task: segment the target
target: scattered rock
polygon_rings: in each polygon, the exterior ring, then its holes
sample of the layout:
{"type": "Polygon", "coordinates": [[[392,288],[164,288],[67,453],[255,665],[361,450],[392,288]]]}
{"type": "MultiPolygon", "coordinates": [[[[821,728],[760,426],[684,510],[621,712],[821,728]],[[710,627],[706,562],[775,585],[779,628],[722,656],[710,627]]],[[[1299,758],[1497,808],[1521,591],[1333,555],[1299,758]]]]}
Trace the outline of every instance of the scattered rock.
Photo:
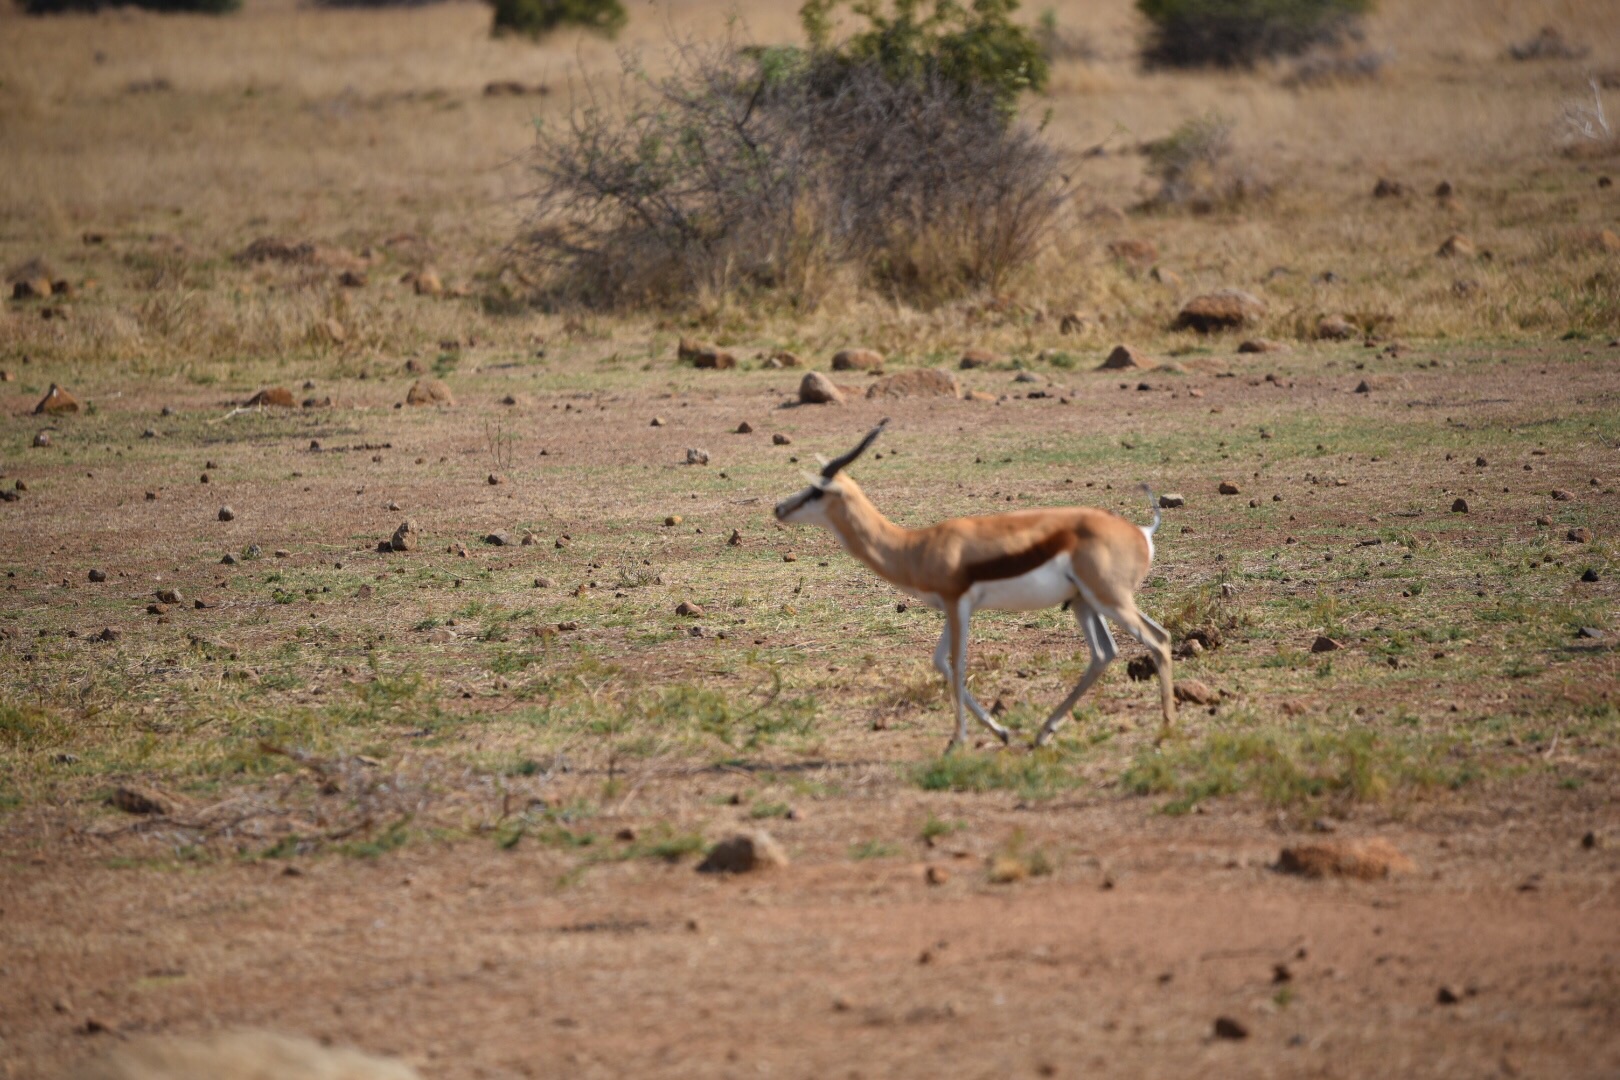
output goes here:
{"type": "Polygon", "coordinates": [[[484,542],[489,545],[494,546],[512,546],[516,542],[511,534],[505,531],[494,531],[484,537],[484,542]]]}
{"type": "MultiPolygon", "coordinates": [[[[1587,568],[1581,576],[1580,581],[1584,583],[1594,583],[1600,580],[1600,576],[1597,570],[1592,568],[1587,568]]],[[[97,580],[93,577],[92,580],[97,580]]]]}
{"type": "Polygon", "coordinates": [[[295,404],[293,393],[285,387],[275,386],[262,389],[256,393],[245,403],[245,407],[275,407],[292,408],[295,404]]]}
{"type": "Polygon", "coordinates": [[[794,552],[789,551],[784,553],[783,554],[783,561],[786,563],[796,562],[798,557],[794,552]]]}
{"type": "Polygon", "coordinates": [[[1542,527],[1549,527],[1553,525],[1553,519],[1547,515],[1541,515],[1536,518],[1535,524],[1542,527]]]}
{"type": "Polygon", "coordinates": [[[779,844],[767,833],[761,829],[748,833],[739,834],[717,843],[697,868],[699,873],[743,873],[788,866],[789,860],[779,844]]]}
{"type": "Polygon", "coordinates": [[[1589,543],[1592,538],[1592,534],[1590,530],[1584,527],[1576,527],[1569,530],[1566,536],[1568,541],[1576,543],[1589,543]]]}
{"type": "Polygon", "coordinates": [[[1220,693],[1199,680],[1187,679],[1178,679],[1174,685],[1174,695],[1177,701],[1202,706],[1214,705],[1219,703],[1222,697],[1220,693]]]}
{"type": "Polygon", "coordinates": [[[740,546],[743,541],[742,535],[739,530],[734,529],[727,542],[729,546],[740,546]]]}
{"type": "Polygon", "coordinates": [[[234,520],[236,516],[235,512],[230,506],[226,505],[221,507],[218,512],[218,521],[227,522],[234,520]]]}
{"type": "Polygon", "coordinates": [[[1438,183],[1433,192],[1434,197],[1442,199],[1451,198],[1455,193],[1455,186],[1448,180],[1443,180],[1438,183]]]}
{"type": "Polygon", "coordinates": [[[407,519],[401,523],[387,542],[387,546],[390,550],[398,552],[406,552],[416,550],[419,544],[421,535],[417,525],[413,519],[407,519]]]}
{"type": "Polygon", "coordinates": [[[1370,383],[1366,380],[1361,380],[1353,391],[1358,394],[1366,394],[1370,393],[1372,388],[1370,383]]]}
{"type": "Polygon", "coordinates": [[[88,573],[88,581],[98,583],[107,581],[107,575],[105,571],[100,569],[91,569],[88,573]]]}
{"type": "Polygon", "coordinates": [[[1456,513],[1467,514],[1470,510],[1468,502],[1463,497],[1457,497],[1453,502],[1450,508],[1451,512],[1456,513]]]}
{"type": "Polygon", "coordinates": [[[970,370],[995,365],[1003,362],[1003,358],[991,351],[974,348],[965,350],[959,361],[958,367],[962,370],[970,370]]]}
{"type": "Polygon", "coordinates": [[[1310,649],[1311,653],[1322,653],[1341,650],[1345,646],[1340,642],[1325,635],[1319,635],[1313,642],[1310,649]]]}
{"type": "Polygon", "coordinates": [[[1393,198],[1404,197],[1409,194],[1409,188],[1402,182],[1386,178],[1378,178],[1372,193],[1374,198],[1393,198]]]}
{"type": "Polygon", "coordinates": [[[866,393],[867,399],[918,397],[946,397],[959,398],[961,394],[960,383],[955,375],[941,368],[906,370],[878,381],[869,386],[866,393]]]}
{"type": "Polygon", "coordinates": [[[697,342],[682,337],[678,345],[678,359],[700,369],[719,370],[735,369],[737,363],[735,355],[712,344],[697,342]]]}
{"type": "Polygon", "coordinates": [[[1144,353],[1128,345],[1120,344],[1115,347],[1099,367],[1098,370],[1144,370],[1156,367],[1157,363],[1144,353]]]}
{"type": "Polygon", "coordinates": [[[665,426],[666,422],[664,418],[655,415],[651,420],[649,426],[656,428],[665,426]]]}
{"type": "Polygon", "coordinates": [[[765,362],[764,367],[771,369],[795,369],[802,366],[802,359],[795,353],[783,350],[773,353],[765,362]]]}
{"type": "Polygon", "coordinates": [[[1243,1040],[1249,1036],[1248,1028],[1237,1020],[1230,1017],[1222,1016],[1215,1019],[1213,1030],[1216,1038],[1235,1040],[1243,1040]]]}
{"type": "Polygon", "coordinates": [[[1279,353],[1289,351],[1289,347],[1284,343],[1264,338],[1255,338],[1243,341],[1238,347],[1237,352],[1247,354],[1279,353]]]}
{"type": "Polygon", "coordinates": [[[1358,336],[1360,331],[1342,315],[1328,315],[1318,321],[1315,331],[1316,337],[1321,340],[1345,340],[1358,336]]]}
{"type": "Polygon", "coordinates": [[[162,603],[173,605],[183,603],[183,597],[179,590],[171,587],[167,587],[156,590],[155,595],[157,600],[162,603]]]}
{"type": "Polygon", "coordinates": [[[12,296],[13,300],[42,299],[48,298],[52,295],[53,287],[52,282],[47,275],[14,281],[12,296]]]}
{"type": "Polygon", "coordinates": [[[441,296],[444,292],[444,287],[440,276],[434,271],[430,269],[425,269],[405,276],[417,296],[441,296]]]}
{"type": "Polygon", "coordinates": [[[534,579],[533,587],[543,589],[554,588],[556,584],[555,580],[545,576],[541,576],[534,579]]]}
{"type": "Polygon", "coordinates": [[[1600,628],[1592,627],[1582,627],[1577,630],[1576,635],[1578,638],[1590,640],[1602,640],[1604,636],[1603,632],[1600,628]]]}
{"type": "Polygon", "coordinates": [[[37,432],[32,441],[32,445],[36,448],[47,448],[52,445],[52,441],[50,433],[46,431],[37,432]]]}
{"type": "Polygon", "coordinates": [[[518,400],[516,396],[509,393],[500,398],[499,403],[508,406],[514,406],[518,404],[518,400]]]}
{"type": "Polygon", "coordinates": [[[1381,837],[1362,840],[1322,840],[1286,848],[1281,851],[1276,868],[1282,872],[1299,874],[1308,878],[1345,877],[1363,880],[1374,880],[1415,871],[1416,865],[1389,841],[1381,837]]]}
{"type": "Polygon", "coordinates": [[[1436,252],[1437,257],[1450,258],[1474,258],[1477,254],[1477,250],[1471,240],[1462,234],[1453,234],[1444,240],[1436,252]]]}
{"type": "Polygon", "coordinates": [[[1231,481],[1222,481],[1217,488],[1220,495],[1236,495],[1242,493],[1239,485],[1231,481]]]}
{"type": "Polygon", "coordinates": [[[834,355],[831,362],[832,370],[838,371],[859,370],[880,370],[884,364],[884,357],[874,350],[859,348],[840,351],[834,355]]]}
{"type": "Polygon", "coordinates": [[[1173,324],[1173,329],[1192,329],[1201,333],[1242,327],[1264,316],[1268,309],[1264,301],[1246,291],[1234,289],[1225,289],[1193,298],[1182,308],[1173,324]]]}
{"type": "Polygon", "coordinates": [[[1090,325],[1090,320],[1084,315],[1078,312],[1068,312],[1061,317],[1059,329],[1061,334],[1066,335],[1083,333],[1090,325]]]}
{"type": "Polygon", "coordinates": [[[687,448],[685,456],[685,463],[688,465],[708,465],[711,459],[710,454],[705,449],[697,448],[687,448]]]}
{"type": "Polygon", "coordinates": [[[1550,496],[1554,501],[1572,501],[1574,498],[1573,493],[1566,489],[1555,489],[1551,491],[1550,496]]]}
{"type": "Polygon", "coordinates": [[[1436,992],[1436,1003],[1442,1005],[1451,1005],[1459,1003],[1462,999],[1462,994],[1450,985],[1441,985],[1436,992]]]}
{"type": "Polygon", "coordinates": [[[675,614],[686,617],[701,617],[705,614],[704,610],[701,606],[689,601],[682,601],[675,609],[675,614]]]}
{"type": "Polygon", "coordinates": [[[364,271],[349,269],[341,272],[337,279],[340,286],[346,288],[362,288],[368,284],[368,277],[364,271]]]}
{"type": "Polygon", "coordinates": [[[845,399],[838,387],[824,374],[812,371],[807,373],[801,381],[799,388],[799,399],[802,403],[815,404],[843,404],[845,399]]]}
{"type": "Polygon", "coordinates": [[[1184,280],[1176,271],[1160,266],[1154,266],[1148,276],[1152,280],[1172,290],[1181,290],[1184,286],[1184,280]]]}
{"type": "Polygon", "coordinates": [[[138,815],[167,815],[172,812],[173,802],[169,797],[154,789],[120,786],[107,799],[107,804],[127,813],[138,815]]]}
{"type": "MultiPolygon", "coordinates": [[[[39,401],[33,410],[34,415],[55,415],[80,412],[80,404],[68,391],[53,382],[44,397],[39,401]]],[[[42,444],[36,439],[35,445],[45,445],[49,442],[42,444]]]]}
{"type": "Polygon", "coordinates": [[[950,879],[949,871],[942,866],[930,865],[925,872],[925,881],[932,886],[945,885],[950,879]]]}
{"type": "Polygon", "coordinates": [[[417,380],[407,391],[406,403],[413,406],[440,405],[452,407],[455,403],[450,388],[442,380],[429,377],[424,377],[417,380]]]}
{"type": "Polygon", "coordinates": [[[781,446],[790,445],[792,441],[790,437],[785,434],[777,433],[772,435],[772,441],[773,445],[781,446]]]}
{"type": "Polygon", "coordinates": [[[749,434],[753,433],[754,429],[747,421],[740,422],[735,430],[737,434],[749,434]]]}
{"type": "Polygon", "coordinates": [[[682,515],[668,515],[664,520],[665,527],[672,527],[680,525],[683,521],[682,515]]]}
{"type": "Polygon", "coordinates": [[[505,478],[503,474],[492,472],[486,477],[486,483],[490,486],[498,486],[505,483],[505,478]]]}
{"type": "Polygon", "coordinates": [[[1179,508],[1185,505],[1185,497],[1179,493],[1164,493],[1159,496],[1158,505],[1162,508],[1179,508]]]}
{"type": "Polygon", "coordinates": [[[115,628],[107,627],[94,636],[96,639],[104,642],[114,642],[120,639],[121,635],[121,631],[115,628]]]}

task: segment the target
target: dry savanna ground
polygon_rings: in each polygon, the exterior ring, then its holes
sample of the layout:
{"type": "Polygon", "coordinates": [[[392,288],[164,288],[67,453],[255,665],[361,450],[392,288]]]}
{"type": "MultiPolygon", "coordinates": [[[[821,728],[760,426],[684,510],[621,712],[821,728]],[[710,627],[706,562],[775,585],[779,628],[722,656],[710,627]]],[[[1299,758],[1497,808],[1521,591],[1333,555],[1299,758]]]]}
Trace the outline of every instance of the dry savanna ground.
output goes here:
{"type": "MultiPolygon", "coordinates": [[[[1568,123],[1620,82],[1620,6],[1587,2],[1383,2],[1364,43],[1385,59],[1377,79],[1298,85],[1291,63],[1238,74],[1142,74],[1127,0],[1054,5],[1065,45],[1050,94],[1028,108],[1069,156],[1073,196],[1047,250],[1002,291],[922,309],[847,284],[811,313],[715,296],[674,312],[545,311],[517,302],[528,272],[508,246],[523,225],[533,122],[558,123],[588,83],[615,86],[616,47],[590,39],[491,41],[482,5],[345,13],[254,1],[223,20],[117,12],[40,21],[0,13],[0,263],[12,281],[66,282],[66,294],[0,301],[0,596],[0,1076],[58,1076],[149,1038],[257,1028],[389,1056],[427,1076],[1615,1075],[1620,1069],[1620,709],[1615,648],[1620,427],[1620,154],[1568,123]],[[1086,665],[1066,612],[978,617],[970,684],[1025,740],[940,756],[951,720],[930,655],[941,621],[855,565],[826,534],[777,527],[770,506],[885,415],[890,430],[853,473],[899,522],[1084,501],[1147,520],[1141,482],[1185,499],[1166,515],[1141,605],[1174,631],[1191,699],[1161,745],[1155,688],[1126,676],[1133,643],[1048,750],[1026,740],[1086,665]],[[1249,197],[1207,211],[1141,207],[1155,189],[1138,147],[1211,110],[1229,119],[1249,197]],[[801,373],[763,362],[788,349],[816,370],[851,345],[881,350],[889,373],[992,354],[958,378],[976,397],[865,398],[862,372],[846,405],[792,406],[801,373]],[[1244,332],[1172,331],[1181,303],[1223,286],[1254,292],[1267,308],[1244,332]],[[789,864],[738,876],[693,872],[717,840],[758,828],[776,838],[789,864]],[[1286,874],[1280,852],[1343,853],[1362,844],[1368,873],[1286,874]],[[675,356],[682,335],[713,341],[739,358],[732,370],[696,370],[675,356]],[[1505,52],[1549,24],[1581,55],[1515,62],[1505,52]],[[441,378],[455,403],[400,406],[416,378],[441,378]],[[1149,370],[1097,371],[1118,343],[1161,362],[1149,370]],[[31,413],[53,382],[82,403],[76,414],[31,413]],[[237,407],[279,385],[293,407],[237,407]],[[377,550],[408,518],[414,550],[377,550]],[[1238,353],[1245,336],[1275,340],[1281,352],[1238,353]]],[[[724,33],[725,3],[635,4],[625,39],[655,71],[668,36],[724,33]]],[[[793,41],[794,4],[748,5],[747,36],[793,41]]]]}

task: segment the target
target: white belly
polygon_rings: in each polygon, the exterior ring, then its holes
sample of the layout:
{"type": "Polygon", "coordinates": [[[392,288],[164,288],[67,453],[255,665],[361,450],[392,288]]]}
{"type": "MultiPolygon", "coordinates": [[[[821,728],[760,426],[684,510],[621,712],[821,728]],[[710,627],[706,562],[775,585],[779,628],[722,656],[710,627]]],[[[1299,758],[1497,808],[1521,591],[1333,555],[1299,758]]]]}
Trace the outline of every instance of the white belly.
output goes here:
{"type": "Polygon", "coordinates": [[[1054,607],[1076,596],[1076,590],[1070,578],[1070,562],[1067,554],[1061,554],[1020,576],[977,583],[969,590],[967,597],[973,610],[1033,611],[1054,607]]]}

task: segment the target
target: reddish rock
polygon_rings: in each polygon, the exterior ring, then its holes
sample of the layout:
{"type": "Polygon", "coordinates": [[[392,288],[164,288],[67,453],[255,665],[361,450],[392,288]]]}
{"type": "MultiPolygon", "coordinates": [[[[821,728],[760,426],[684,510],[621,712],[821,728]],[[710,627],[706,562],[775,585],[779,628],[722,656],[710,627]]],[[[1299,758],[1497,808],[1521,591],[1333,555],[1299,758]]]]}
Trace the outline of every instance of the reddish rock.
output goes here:
{"type": "Polygon", "coordinates": [[[824,374],[812,371],[806,374],[801,381],[799,389],[799,399],[802,403],[817,404],[844,404],[844,396],[838,387],[824,374]]]}
{"type": "Polygon", "coordinates": [[[246,407],[273,407],[292,408],[295,404],[293,393],[285,387],[274,386],[261,389],[246,402],[246,407]]]}
{"type": "Polygon", "coordinates": [[[1243,327],[1264,316],[1268,309],[1264,301],[1244,290],[1224,289],[1196,297],[1183,306],[1173,325],[1174,329],[1192,329],[1202,333],[1243,327]]]}
{"type": "Polygon", "coordinates": [[[1144,370],[1156,367],[1158,363],[1142,352],[1128,345],[1123,344],[1116,346],[1097,370],[1144,370]]]}
{"type": "Polygon", "coordinates": [[[440,379],[425,377],[416,381],[407,392],[406,403],[413,406],[439,405],[452,406],[456,403],[448,385],[440,379]]]}
{"type": "Polygon", "coordinates": [[[70,393],[53,382],[45,395],[35,407],[33,413],[37,415],[55,415],[80,412],[80,404],[70,393]]]}
{"type": "Polygon", "coordinates": [[[942,369],[912,369],[895,374],[872,384],[866,392],[866,398],[873,399],[887,397],[945,397],[960,398],[961,388],[956,376],[942,369]]]}
{"type": "Polygon", "coordinates": [[[852,349],[840,351],[832,357],[831,366],[834,371],[860,370],[880,370],[884,364],[884,357],[878,352],[867,349],[852,349]]]}
{"type": "Polygon", "coordinates": [[[1280,853],[1277,865],[1278,870],[1311,878],[1344,877],[1362,880],[1377,880],[1417,870],[1413,861],[1387,840],[1379,837],[1362,840],[1334,840],[1313,842],[1285,848],[1280,853]]]}

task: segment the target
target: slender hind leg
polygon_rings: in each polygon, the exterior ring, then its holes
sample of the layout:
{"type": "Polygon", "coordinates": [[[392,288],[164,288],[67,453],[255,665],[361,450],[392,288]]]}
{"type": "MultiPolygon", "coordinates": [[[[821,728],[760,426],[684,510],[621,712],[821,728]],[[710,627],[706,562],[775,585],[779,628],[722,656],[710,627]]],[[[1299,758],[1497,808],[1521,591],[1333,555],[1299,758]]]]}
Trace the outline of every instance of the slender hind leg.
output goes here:
{"type": "MultiPolygon", "coordinates": [[[[963,696],[965,704],[978,721],[998,737],[1004,745],[1009,743],[1011,735],[1010,731],[995,720],[966,687],[964,679],[963,688],[963,696]]],[[[942,633],[933,658],[934,666],[946,679],[948,689],[956,686],[949,659],[951,640],[950,628],[948,624],[942,633]]]]}
{"type": "Polygon", "coordinates": [[[1111,634],[1100,617],[1086,606],[1077,604],[1075,608],[1076,620],[1086,639],[1090,655],[1089,664],[1081,679],[1069,695],[1048,717],[1034,740],[1034,747],[1044,746],[1066,720],[1079,700],[1101,675],[1106,667],[1117,655],[1117,648],[1111,634]]]}
{"type": "Polygon", "coordinates": [[[1137,610],[1133,602],[1128,601],[1107,612],[1110,618],[1148,647],[1153,657],[1160,683],[1163,724],[1157,740],[1161,742],[1172,734],[1176,712],[1173,686],[1172,659],[1169,643],[1170,635],[1162,626],[1137,610]]]}

